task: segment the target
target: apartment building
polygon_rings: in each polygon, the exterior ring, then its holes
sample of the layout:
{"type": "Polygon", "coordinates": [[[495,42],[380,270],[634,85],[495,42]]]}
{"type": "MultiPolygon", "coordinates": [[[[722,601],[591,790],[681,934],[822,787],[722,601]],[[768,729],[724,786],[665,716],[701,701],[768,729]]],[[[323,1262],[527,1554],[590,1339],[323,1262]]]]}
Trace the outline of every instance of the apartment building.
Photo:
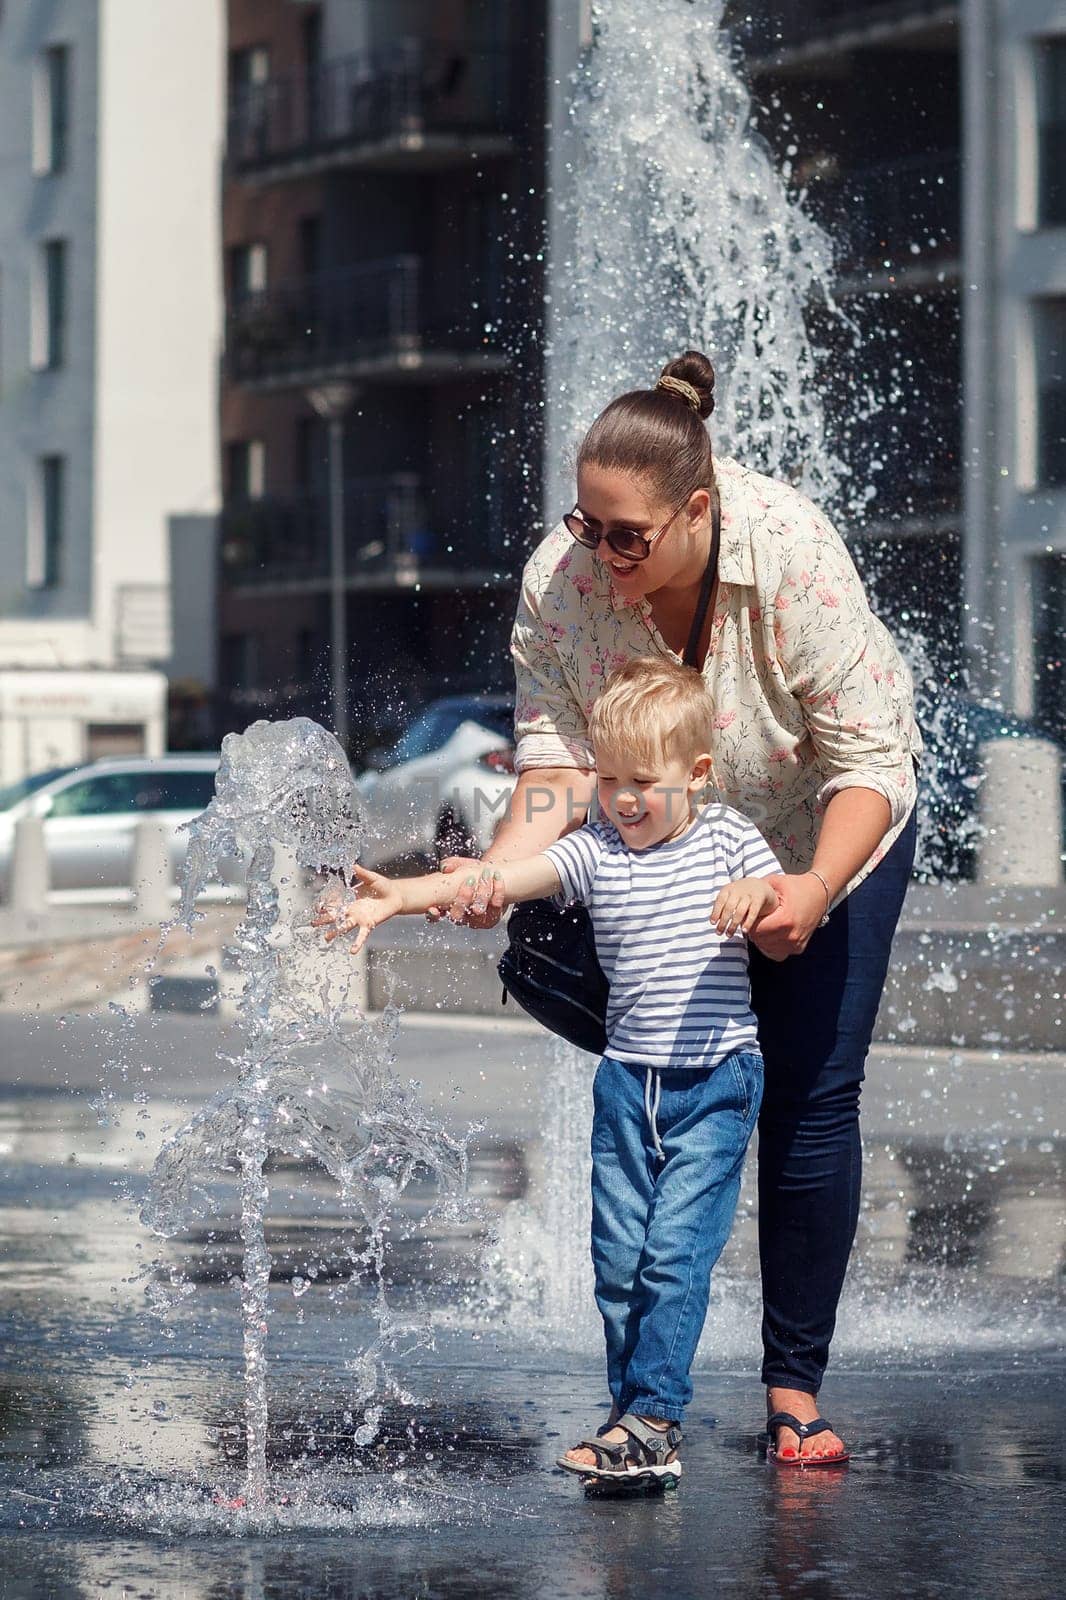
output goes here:
{"type": "Polygon", "coordinates": [[[223,199],[226,318],[220,417],[224,490],[219,593],[222,728],[242,726],[254,715],[331,715],[331,638],[343,641],[352,753],[379,742],[411,707],[433,694],[508,680],[506,644],[518,556],[539,516],[544,56],[542,5],[501,6],[489,0],[229,0],[228,127],[223,199]]]}
{"type": "Polygon", "coordinates": [[[755,101],[757,121],[810,212],[828,228],[835,249],[837,314],[827,318],[812,311],[833,441],[850,469],[849,508],[840,524],[880,611],[896,629],[924,643],[941,682],[951,682],[962,666],[962,364],[960,306],[963,267],[958,6],[923,0],[778,0],[772,5],[733,7],[732,20],[755,101]],[[870,495],[859,511],[853,485],[870,495]]]}
{"type": "MultiPolygon", "coordinates": [[[[565,261],[575,218],[557,203],[568,187],[568,76],[594,35],[589,4],[551,0],[518,9],[478,0],[263,0],[229,0],[229,122],[224,211],[227,321],[222,407],[225,508],[220,607],[226,726],[285,710],[330,713],[329,646],[338,584],[331,544],[329,402],[343,403],[341,572],[354,745],[373,743],[406,707],[444,689],[507,684],[505,643],[518,564],[543,518],[556,515],[564,457],[542,350],[554,338],[551,260],[565,261]]],[[[883,615],[925,651],[930,682],[967,684],[1064,733],[1066,334],[1061,157],[1066,135],[1066,7],[1061,0],[737,0],[725,17],[752,87],[759,128],[836,244],[836,315],[814,330],[823,352],[820,376],[839,448],[866,503],[841,523],[883,615]]]]}
{"type": "Polygon", "coordinates": [[[863,520],[845,530],[885,614],[928,640],[931,670],[942,685],[964,666],[971,686],[1062,737],[1066,732],[1066,312],[1066,4],[1054,0],[777,0],[771,5],[732,7],[732,20],[761,113],[759,124],[838,243],[839,301],[859,331],[858,351],[827,352],[823,376],[842,446],[858,472],[879,487],[863,520]],[[871,423],[851,421],[868,387],[880,406],[871,423]]]}
{"type": "Polygon", "coordinates": [[[175,513],[211,513],[217,501],[215,402],[220,315],[217,180],[221,135],[222,0],[50,0],[6,0],[0,13],[0,552],[0,779],[114,750],[160,749],[165,733],[165,669],[171,654],[168,518],[175,513]]]}

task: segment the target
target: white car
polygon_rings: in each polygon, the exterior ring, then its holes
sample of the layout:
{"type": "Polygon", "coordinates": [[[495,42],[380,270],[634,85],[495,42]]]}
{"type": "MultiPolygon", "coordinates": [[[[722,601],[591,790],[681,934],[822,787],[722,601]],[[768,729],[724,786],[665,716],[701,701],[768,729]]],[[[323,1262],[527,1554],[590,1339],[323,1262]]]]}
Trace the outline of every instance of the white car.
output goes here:
{"type": "Polygon", "coordinates": [[[438,857],[448,854],[479,854],[486,848],[509,803],[515,785],[512,699],[503,695],[453,696],[431,702],[395,745],[376,754],[373,765],[355,780],[368,833],[364,860],[370,868],[379,868],[402,857],[438,857]]]}
{"type": "Polygon", "coordinates": [[[174,876],[178,875],[186,851],[186,835],[179,829],[203,810],[213,795],[218,759],[209,755],[176,755],[157,758],[105,758],[87,766],[35,775],[0,792],[0,898],[9,899],[12,850],[16,824],[26,814],[42,818],[52,891],[89,893],[112,899],[131,887],[135,826],[145,816],[161,822],[166,832],[174,876]]]}

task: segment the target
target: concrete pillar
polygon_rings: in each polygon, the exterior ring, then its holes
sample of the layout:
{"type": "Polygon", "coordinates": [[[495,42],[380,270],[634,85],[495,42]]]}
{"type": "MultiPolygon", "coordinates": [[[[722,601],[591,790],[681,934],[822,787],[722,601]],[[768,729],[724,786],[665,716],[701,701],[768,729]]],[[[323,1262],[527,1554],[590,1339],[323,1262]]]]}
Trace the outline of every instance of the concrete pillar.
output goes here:
{"type": "Polygon", "coordinates": [[[986,741],[979,750],[984,779],[980,791],[979,812],[982,831],[978,841],[978,881],[983,884],[1053,886],[1062,883],[1063,820],[1061,758],[1057,746],[1050,741],[1037,738],[1004,738],[986,741]]]}
{"type": "Polygon", "coordinates": [[[170,894],[172,872],[167,832],[160,822],[147,817],[138,821],[134,830],[131,878],[134,908],[139,920],[147,926],[164,922],[172,916],[174,909],[170,894]]]}
{"type": "Polygon", "coordinates": [[[25,815],[16,822],[14,833],[10,889],[10,901],[13,909],[24,914],[39,915],[46,911],[50,876],[45,841],[43,821],[36,815],[25,815]]]}

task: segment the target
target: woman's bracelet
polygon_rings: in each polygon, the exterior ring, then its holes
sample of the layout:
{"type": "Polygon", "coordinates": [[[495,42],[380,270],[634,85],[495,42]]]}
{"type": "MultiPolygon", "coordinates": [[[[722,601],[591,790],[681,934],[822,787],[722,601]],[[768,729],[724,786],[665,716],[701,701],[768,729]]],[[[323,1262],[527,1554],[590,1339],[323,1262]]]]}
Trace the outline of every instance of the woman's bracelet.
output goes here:
{"type": "Polygon", "coordinates": [[[809,873],[817,878],[824,888],[826,896],[826,910],[818,926],[823,928],[830,920],[832,897],[831,889],[827,881],[820,871],[813,868],[809,869],[809,873]]]}

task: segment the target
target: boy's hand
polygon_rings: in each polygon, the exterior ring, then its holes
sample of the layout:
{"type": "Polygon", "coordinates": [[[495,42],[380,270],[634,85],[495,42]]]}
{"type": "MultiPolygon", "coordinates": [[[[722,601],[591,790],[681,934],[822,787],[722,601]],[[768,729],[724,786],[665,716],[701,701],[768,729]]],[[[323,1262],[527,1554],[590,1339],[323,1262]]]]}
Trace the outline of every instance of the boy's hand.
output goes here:
{"type": "Polygon", "coordinates": [[[747,935],[760,921],[778,906],[778,895],[768,880],[761,878],[744,878],[730,883],[719,892],[710,915],[710,922],[719,934],[729,936],[737,932],[747,935]]]}
{"type": "Polygon", "coordinates": [[[356,936],[352,944],[353,955],[361,950],[373,928],[403,910],[402,892],[398,884],[359,865],[354,865],[353,873],[358,885],[358,894],[339,899],[335,896],[324,896],[316,906],[311,926],[328,928],[324,938],[328,944],[340,935],[356,929],[356,936]]]}

